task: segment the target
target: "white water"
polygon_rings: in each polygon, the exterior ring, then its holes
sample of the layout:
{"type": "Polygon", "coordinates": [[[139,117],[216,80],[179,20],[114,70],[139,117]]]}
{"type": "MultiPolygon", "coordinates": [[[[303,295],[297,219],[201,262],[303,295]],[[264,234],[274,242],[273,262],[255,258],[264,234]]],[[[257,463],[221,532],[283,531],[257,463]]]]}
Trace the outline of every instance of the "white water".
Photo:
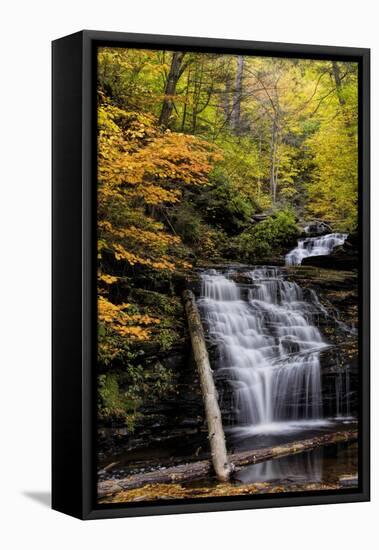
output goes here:
{"type": "Polygon", "coordinates": [[[302,239],[298,240],[298,246],[295,248],[286,255],[285,260],[286,265],[301,265],[303,259],[307,257],[313,256],[328,255],[337,246],[343,245],[348,235],[340,233],[333,233],[322,236],[302,239]]]}
{"type": "Polygon", "coordinates": [[[284,280],[281,269],[273,267],[261,267],[244,274],[250,284],[240,287],[226,275],[210,270],[202,275],[202,292],[198,302],[212,342],[216,344],[218,355],[217,376],[224,376],[232,388],[236,428],[253,433],[290,431],[304,428],[304,422],[322,425],[322,402],[319,352],[328,346],[313,322],[314,317],[323,313],[315,303],[305,301],[300,287],[295,283],[284,280]]]}

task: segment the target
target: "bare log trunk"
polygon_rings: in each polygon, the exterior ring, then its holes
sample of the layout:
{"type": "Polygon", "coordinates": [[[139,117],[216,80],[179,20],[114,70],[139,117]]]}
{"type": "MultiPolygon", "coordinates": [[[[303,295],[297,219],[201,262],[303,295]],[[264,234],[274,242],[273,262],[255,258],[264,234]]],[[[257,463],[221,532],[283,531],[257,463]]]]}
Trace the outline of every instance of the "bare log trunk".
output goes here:
{"type": "Polygon", "coordinates": [[[224,432],[222,424],[221,414],[218,402],[218,397],[213,378],[205,342],[203,329],[199,313],[196,304],[194,295],[191,291],[186,290],[183,295],[185,308],[195,361],[198,369],[206,416],[208,427],[208,435],[210,443],[212,462],[217,478],[221,481],[227,481],[230,475],[231,471],[227,455],[224,432]]]}
{"type": "Polygon", "coordinates": [[[322,446],[340,443],[349,441],[350,442],[357,440],[358,436],[357,430],[350,430],[348,431],[336,432],[303,440],[288,443],[272,447],[236,453],[230,456],[230,460],[234,466],[234,470],[238,471],[247,465],[263,462],[267,460],[275,459],[292,454],[296,454],[322,446]]]}
{"type": "MultiPolygon", "coordinates": [[[[98,485],[98,498],[106,497],[124,490],[134,489],[148,484],[163,483],[177,483],[186,482],[207,477],[212,473],[212,465],[210,460],[204,460],[150,472],[132,475],[124,479],[113,481],[114,480],[100,482],[98,485]]],[[[241,452],[230,455],[230,461],[233,465],[235,473],[248,465],[299,453],[323,446],[335,444],[343,442],[352,442],[357,440],[358,436],[357,430],[351,430],[328,434],[300,441],[285,444],[273,447],[241,452]]]]}

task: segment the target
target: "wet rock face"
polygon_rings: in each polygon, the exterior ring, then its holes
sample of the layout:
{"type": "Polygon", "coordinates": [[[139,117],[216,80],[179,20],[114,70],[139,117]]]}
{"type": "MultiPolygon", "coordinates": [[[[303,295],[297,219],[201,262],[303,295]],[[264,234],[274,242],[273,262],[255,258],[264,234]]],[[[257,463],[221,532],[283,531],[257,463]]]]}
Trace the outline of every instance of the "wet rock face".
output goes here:
{"type": "MultiPolygon", "coordinates": [[[[108,456],[122,452],[132,452],[136,450],[150,448],[155,445],[162,446],[172,441],[175,447],[179,447],[178,440],[183,445],[190,440],[196,443],[196,449],[200,446],[208,449],[207,438],[204,428],[203,402],[196,367],[193,363],[191,348],[184,311],[180,309],[171,315],[176,315],[178,327],[177,333],[178,337],[168,350],[165,350],[159,342],[155,340],[140,344],[143,353],[145,374],[153,365],[161,365],[163,371],[172,375],[172,381],[169,382],[171,389],[163,392],[163,397],[153,396],[138,407],[138,412],[133,427],[130,431],[122,421],[113,421],[99,425],[98,434],[98,451],[100,456],[108,456]]],[[[174,292],[179,301],[183,290],[189,286],[198,287],[198,278],[194,272],[190,278],[179,275],[172,282],[173,287],[169,292],[174,292]]],[[[154,304],[156,287],[152,293],[146,289],[132,289],[132,297],[150,306],[154,304]]],[[[154,384],[153,373],[147,379],[147,383],[154,384]]]]}
{"type": "Polygon", "coordinates": [[[303,266],[296,268],[287,268],[288,277],[310,292],[315,292],[320,302],[325,309],[325,314],[318,317],[317,324],[325,338],[332,346],[322,351],[320,355],[322,374],[323,402],[323,411],[325,416],[356,415],[358,406],[357,392],[359,385],[358,356],[358,279],[356,271],[341,271],[308,266],[303,266]]]}
{"type": "Polygon", "coordinates": [[[201,441],[203,446],[207,447],[206,435],[204,429],[203,403],[196,368],[192,361],[190,344],[187,339],[181,346],[177,346],[167,357],[159,357],[160,362],[166,367],[178,374],[176,386],[177,392],[158,402],[145,403],[139,410],[140,414],[132,433],[124,426],[115,426],[101,427],[98,432],[99,450],[102,454],[116,453],[120,450],[127,451],[149,447],[155,444],[161,444],[170,440],[179,439],[184,444],[190,438],[197,442],[201,441]]]}
{"type": "Polygon", "coordinates": [[[307,266],[312,266],[319,267],[327,269],[336,269],[347,270],[356,269],[358,266],[358,257],[355,255],[348,255],[343,251],[337,250],[330,255],[320,256],[311,256],[302,260],[302,265],[307,266]]]}
{"type": "Polygon", "coordinates": [[[312,266],[327,269],[350,271],[358,269],[359,265],[359,257],[358,253],[359,245],[358,234],[350,234],[343,245],[337,248],[328,255],[320,256],[311,256],[303,259],[301,266],[312,266]]]}
{"type": "Polygon", "coordinates": [[[332,230],[330,226],[326,223],[322,221],[313,221],[304,227],[304,233],[305,235],[310,237],[317,236],[321,236],[332,232],[332,230]]]}
{"type": "MultiPolygon", "coordinates": [[[[359,385],[358,356],[358,337],[357,333],[358,319],[358,284],[356,271],[327,270],[309,266],[302,267],[286,267],[285,272],[285,279],[295,282],[302,288],[304,299],[308,302],[319,302],[319,314],[313,319],[313,323],[320,329],[324,340],[331,345],[320,352],[321,380],[323,401],[322,406],[323,416],[328,417],[356,415],[358,407],[357,392],[359,385]]],[[[219,373],[216,369],[215,376],[220,395],[220,403],[225,424],[232,424],[236,422],[234,412],[233,393],[223,371],[219,373]]],[[[229,276],[240,286],[241,298],[245,299],[245,289],[251,286],[251,278],[246,267],[235,271],[229,276]]],[[[295,407],[306,403],[306,395],[297,394],[293,404],[286,402],[286,407],[291,411],[291,406],[295,407]]],[[[218,352],[208,344],[211,359],[214,364],[219,363],[219,358],[213,356],[218,352]]],[[[294,344],[289,342],[289,346],[294,344]]]]}

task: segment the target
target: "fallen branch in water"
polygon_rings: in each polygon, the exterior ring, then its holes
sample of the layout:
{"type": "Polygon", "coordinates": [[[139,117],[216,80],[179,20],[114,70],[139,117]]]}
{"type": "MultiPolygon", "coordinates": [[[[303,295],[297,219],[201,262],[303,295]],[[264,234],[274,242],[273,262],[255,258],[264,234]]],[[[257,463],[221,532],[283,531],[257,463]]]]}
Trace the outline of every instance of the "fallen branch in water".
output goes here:
{"type": "MultiPolygon", "coordinates": [[[[135,474],[119,480],[115,480],[103,481],[98,483],[98,498],[109,496],[124,490],[137,488],[147,484],[170,483],[182,483],[204,478],[212,474],[212,464],[210,460],[204,460],[195,462],[139,474],[135,474]]],[[[276,459],[287,455],[299,453],[319,447],[327,445],[331,445],[343,442],[351,442],[357,440],[358,436],[357,430],[350,430],[348,431],[336,432],[272,447],[241,452],[229,455],[229,460],[236,472],[248,465],[257,463],[272,459],[276,459]]]]}

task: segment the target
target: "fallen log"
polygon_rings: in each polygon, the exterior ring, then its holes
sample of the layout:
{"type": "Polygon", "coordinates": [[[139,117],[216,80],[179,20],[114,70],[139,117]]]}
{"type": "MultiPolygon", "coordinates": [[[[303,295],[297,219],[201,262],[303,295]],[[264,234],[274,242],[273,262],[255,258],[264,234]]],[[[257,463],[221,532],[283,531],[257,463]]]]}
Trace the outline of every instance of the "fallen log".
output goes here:
{"type": "Polygon", "coordinates": [[[214,382],[205,341],[203,329],[194,294],[190,290],[186,290],[183,294],[184,303],[192,345],[193,353],[199,375],[201,388],[208,428],[208,438],[210,443],[211,457],[214,470],[219,481],[228,481],[231,471],[231,467],[228,460],[220,408],[219,408],[217,392],[214,382]]]}
{"type": "MultiPolygon", "coordinates": [[[[116,481],[112,480],[100,482],[98,484],[98,499],[115,494],[121,491],[141,487],[146,484],[167,483],[174,483],[189,482],[198,479],[204,478],[212,474],[212,464],[210,460],[204,460],[195,462],[139,474],[135,474],[116,481]]],[[[248,465],[299,453],[323,446],[346,442],[356,441],[358,437],[357,430],[336,432],[272,447],[241,452],[229,455],[229,460],[236,472],[248,465]]]]}
{"type": "Polygon", "coordinates": [[[292,454],[296,454],[322,446],[335,444],[348,441],[351,442],[358,439],[358,430],[350,430],[331,433],[303,440],[288,443],[268,448],[264,448],[251,451],[245,451],[230,455],[230,459],[234,466],[234,470],[237,471],[248,465],[266,461],[266,460],[275,459],[292,454]]]}

